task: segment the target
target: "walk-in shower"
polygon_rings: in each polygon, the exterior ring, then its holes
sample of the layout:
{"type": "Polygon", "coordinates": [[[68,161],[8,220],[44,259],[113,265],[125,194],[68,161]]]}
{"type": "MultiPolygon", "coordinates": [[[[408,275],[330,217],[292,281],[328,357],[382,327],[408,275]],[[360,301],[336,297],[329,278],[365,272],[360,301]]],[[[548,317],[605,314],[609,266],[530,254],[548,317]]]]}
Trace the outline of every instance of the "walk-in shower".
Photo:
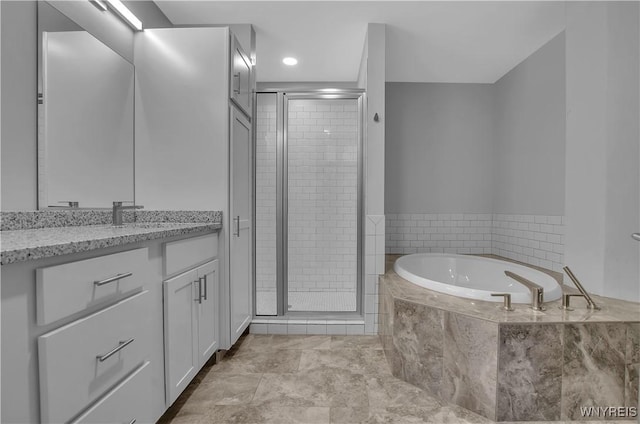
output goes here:
{"type": "Polygon", "coordinates": [[[362,92],[341,90],[328,92],[261,92],[256,95],[256,179],[255,183],[256,201],[255,217],[256,229],[256,316],[360,313],[361,309],[361,281],[362,129],[362,92]]]}

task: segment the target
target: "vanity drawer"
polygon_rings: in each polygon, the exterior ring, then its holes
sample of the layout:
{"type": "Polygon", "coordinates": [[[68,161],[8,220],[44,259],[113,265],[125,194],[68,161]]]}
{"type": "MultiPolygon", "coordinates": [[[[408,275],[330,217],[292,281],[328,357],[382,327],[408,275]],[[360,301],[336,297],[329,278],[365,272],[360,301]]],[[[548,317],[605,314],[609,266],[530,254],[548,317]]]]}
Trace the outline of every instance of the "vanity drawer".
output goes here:
{"type": "Polygon", "coordinates": [[[218,235],[216,233],[176,241],[165,244],[165,276],[170,276],[187,270],[195,266],[216,258],[218,254],[218,235]]]}
{"type": "Polygon", "coordinates": [[[151,390],[149,390],[151,382],[150,362],[146,362],[124,380],[100,399],[78,418],[71,423],[75,424],[104,423],[117,423],[128,424],[134,422],[142,424],[151,422],[151,390]]]}
{"type": "Polygon", "coordinates": [[[146,338],[146,331],[150,326],[148,315],[149,303],[149,291],[144,291],[100,311],[43,335],[38,338],[38,349],[41,415],[41,422],[66,422],[101,396],[109,389],[125,377],[148,357],[148,342],[146,338]]]}
{"type": "Polygon", "coordinates": [[[37,322],[39,326],[50,323],[92,306],[115,300],[125,293],[144,285],[148,279],[148,248],[138,249],[60,265],[36,269],[36,284],[37,322]],[[119,274],[122,278],[116,278],[119,274]]]}

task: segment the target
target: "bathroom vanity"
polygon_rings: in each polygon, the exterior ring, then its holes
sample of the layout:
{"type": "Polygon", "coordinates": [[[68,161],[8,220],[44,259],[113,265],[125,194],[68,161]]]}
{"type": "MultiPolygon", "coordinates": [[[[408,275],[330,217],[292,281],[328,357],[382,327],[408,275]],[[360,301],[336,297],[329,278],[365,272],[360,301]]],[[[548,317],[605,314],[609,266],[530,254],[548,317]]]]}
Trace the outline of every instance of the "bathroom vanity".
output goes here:
{"type": "Polygon", "coordinates": [[[188,384],[203,365],[219,348],[219,319],[218,232],[222,225],[218,222],[200,223],[135,223],[116,229],[111,224],[2,231],[2,276],[1,287],[2,309],[2,422],[23,423],[52,422],[155,422],[188,384]]]}

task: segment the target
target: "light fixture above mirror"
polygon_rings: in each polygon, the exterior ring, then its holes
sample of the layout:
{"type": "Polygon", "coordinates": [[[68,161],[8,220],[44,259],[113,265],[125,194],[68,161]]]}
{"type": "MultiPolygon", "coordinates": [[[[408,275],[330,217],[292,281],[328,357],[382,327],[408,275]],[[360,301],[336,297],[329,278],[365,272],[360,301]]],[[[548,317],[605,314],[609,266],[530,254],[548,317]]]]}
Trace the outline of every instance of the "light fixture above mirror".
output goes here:
{"type": "Polygon", "coordinates": [[[131,26],[134,30],[139,31],[143,30],[142,22],[119,0],[106,0],[106,2],[101,0],[91,0],[92,5],[93,4],[98,8],[103,11],[107,11],[107,3],[113,11],[124,21],[131,26]]]}

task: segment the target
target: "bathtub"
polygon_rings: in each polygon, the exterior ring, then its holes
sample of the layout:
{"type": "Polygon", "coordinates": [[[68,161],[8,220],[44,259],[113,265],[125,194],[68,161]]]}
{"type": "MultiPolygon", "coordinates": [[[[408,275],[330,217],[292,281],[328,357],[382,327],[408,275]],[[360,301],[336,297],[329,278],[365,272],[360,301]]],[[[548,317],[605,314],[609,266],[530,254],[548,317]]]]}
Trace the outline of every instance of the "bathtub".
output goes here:
{"type": "Polygon", "coordinates": [[[562,289],[555,279],[549,275],[535,269],[505,261],[475,256],[448,254],[428,253],[426,254],[413,254],[400,257],[395,263],[394,270],[401,277],[419,286],[435,291],[455,296],[493,302],[503,302],[502,297],[492,297],[490,293],[511,293],[511,299],[513,303],[531,303],[531,298],[530,290],[523,285],[505,275],[505,270],[515,273],[543,287],[545,302],[559,299],[562,294],[562,289]]]}

